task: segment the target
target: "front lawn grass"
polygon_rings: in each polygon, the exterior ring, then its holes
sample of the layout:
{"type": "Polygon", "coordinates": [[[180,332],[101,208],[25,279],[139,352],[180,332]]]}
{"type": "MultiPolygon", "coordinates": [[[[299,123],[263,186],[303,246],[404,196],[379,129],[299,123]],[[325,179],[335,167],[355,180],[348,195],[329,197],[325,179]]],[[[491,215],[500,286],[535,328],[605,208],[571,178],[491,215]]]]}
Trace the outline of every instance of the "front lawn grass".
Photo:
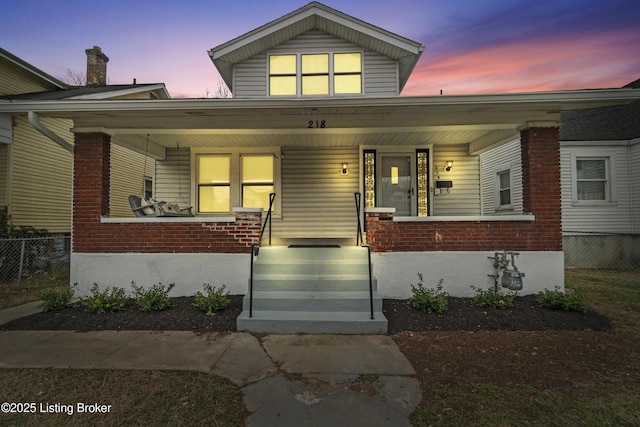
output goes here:
{"type": "Polygon", "coordinates": [[[211,426],[243,426],[247,415],[239,388],[225,379],[204,373],[165,371],[134,371],[47,369],[0,369],[0,381],[3,391],[2,402],[37,402],[36,414],[0,414],[0,426],[40,426],[45,425],[68,426],[113,426],[117,425],[184,426],[206,425],[211,426]],[[40,405],[71,405],[75,408],[78,403],[112,405],[108,413],[40,413],[40,405]]]}
{"type": "MultiPolygon", "coordinates": [[[[463,379],[448,381],[436,381],[423,385],[423,402],[411,417],[412,424],[418,426],[448,426],[452,425],[479,426],[565,425],[580,426],[640,426],[640,382],[637,375],[628,375],[624,378],[607,378],[593,371],[593,380],[565,388],[537,388],[527,384],[503,385],[485,381],[467,381],[463,379]]],[[[629,340],[629,351],[634,354],[638,351],[637,343],[640,338],[640,270],[571,269],[566,271],[566,287],[568,291],[576,290],[584,296],[592,309],[610,318],[616,330],[623,331],[619,338],[629,340]]]]}

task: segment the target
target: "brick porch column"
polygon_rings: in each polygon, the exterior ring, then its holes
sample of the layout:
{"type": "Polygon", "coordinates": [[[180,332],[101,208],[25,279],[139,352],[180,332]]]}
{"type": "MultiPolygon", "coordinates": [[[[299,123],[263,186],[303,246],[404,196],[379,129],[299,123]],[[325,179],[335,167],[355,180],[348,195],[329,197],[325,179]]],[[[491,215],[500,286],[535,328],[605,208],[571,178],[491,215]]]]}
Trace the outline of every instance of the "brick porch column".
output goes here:
{"type": "Polygon", "coordinates": [[[97,235],[100,223],[100,217],[109,215],[110,171],[110,136],[102,133],[80,133],[75,135],[74,156],[73,199],[73,247],[77,247],[76,243],[85,242],[77,246],[86,247],[97,235]]]}
{"type": "Polygon", "coordinates": [[[523,182],[523,202],[524,212],[534,214],[536,219],[533,225],[532,236],[527,236],[534,240],[532,245],[540,250],[557,251],[562,250],[561,209],[559,125],[556,121],[548,123],[528,123],[520,127],[523,182]]]}

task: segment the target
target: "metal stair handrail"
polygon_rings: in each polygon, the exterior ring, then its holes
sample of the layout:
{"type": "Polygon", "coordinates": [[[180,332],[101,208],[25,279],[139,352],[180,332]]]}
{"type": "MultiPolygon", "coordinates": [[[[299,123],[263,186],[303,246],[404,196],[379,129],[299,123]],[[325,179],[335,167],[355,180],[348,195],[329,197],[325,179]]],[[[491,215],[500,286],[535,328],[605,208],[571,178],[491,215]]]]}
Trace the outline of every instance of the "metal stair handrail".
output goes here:
{"type": "Polygon", "coordinates": [[[265,220],[262,226],[260,234],[257,243],[251,244],[250,263],[249,295],[249,317],[252,318],[253,306],[253,293],[254,271],[254,258],[258,256],[265,229],[268,222],[269,228],[268,243],[271,247],[272,239],[272,209],[276,194],[271,192],[269,195],[269,206],[265,220]]]}
{"type": "Polygon", "coordinates": [[[368,260],[369,291],[370,309],[370,316],[371,320],[374,320],[373,287],[372,276],[371,250],[370,246],[364,243],[362,226],[361,221],[360,215],[361,205],[361,192],[355,192],[354,195],[355,199],[357,222],[357,227],[356,246],[367,248],[368,260]]]}

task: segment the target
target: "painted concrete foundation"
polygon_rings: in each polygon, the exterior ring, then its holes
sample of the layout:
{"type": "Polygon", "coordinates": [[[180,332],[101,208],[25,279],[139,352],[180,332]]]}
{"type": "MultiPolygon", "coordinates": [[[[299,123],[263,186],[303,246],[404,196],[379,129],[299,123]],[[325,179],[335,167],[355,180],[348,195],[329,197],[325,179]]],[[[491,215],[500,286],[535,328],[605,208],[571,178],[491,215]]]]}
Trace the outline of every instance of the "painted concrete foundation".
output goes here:
{"type": "MultiPolygon", "coordinates": [[[[494,257],[494,252],[388,252],[372,254],[373,273],[378,280],[378,291],[383,298],[406,298],[411,296],[411,284],[418,284],[418,273],[423,274],[423,281],[426,288],[435,288],[441,278],[444,279],[443,290],[454,296],[474,296],[475,292],[469,286],[485,289],[493,285],[494,279],[487,275],[495,273],[491,261],[488,257],[494,257]]],[[[519,271],[526,274],[523,280],[523,289],[518,293],[522,295],[535,294],[546,288],[552,290],[557,286],[564,291],[564,259],[563,252],[521,252],[515,261],[519,271]]]]}
{"type": "MultiPolygon", "coordinates": [[[[93,254],[73,253],[71,259],[71,283],[77,283],[77,296],[86,296],[95,282],[101,287],[119,286],[130,292],[132,280],[139,286],[175,283],[171,296],[192,296],[207,283],[219,287],[225,285],[232,295],[243,295],[248,292],[249,266],[249,254],[141,254],[137,253],[115,254],[93,254]]],[[[472,296],[476,293],[469,286],[487,288],[493,284],[493,278],[487,276],[494,272],[490,258],[495,252],[389,252],[372,254],[373,273],[377,280],[378,292],[382,298],[406,298],[411,296],[411,284],[418,284],[418,272],[423,274],[426,288],[435,288],[440,278],[444,278],[443,289],[453,296],[472,296]]],[[[517,268],[525,274],[521,295],[535,294],[544,289],[564,288],[564,255],[562,251],[543,252],[533,251],[520,253],[516,260],[517,268]]]]}
{"type": "Polygon", "coordinates": [[[242,295],[247,292],[250,266],[250,254],[156,254],[125,253],[121,254],[91,253],[74,253],[71,257],[71,283],[77,283],[76,296],[85,296],[90,294],[89,290],[95,282],[101,287],[123,287],[128,292],[132,291],[130,282],[135,281],[136,285],[146,287],[161,283],[165,285],[175,283],[171,296],[190,296],[203,289],[204,284],[220,287],[225,284],[231,295],[242,295]]]}

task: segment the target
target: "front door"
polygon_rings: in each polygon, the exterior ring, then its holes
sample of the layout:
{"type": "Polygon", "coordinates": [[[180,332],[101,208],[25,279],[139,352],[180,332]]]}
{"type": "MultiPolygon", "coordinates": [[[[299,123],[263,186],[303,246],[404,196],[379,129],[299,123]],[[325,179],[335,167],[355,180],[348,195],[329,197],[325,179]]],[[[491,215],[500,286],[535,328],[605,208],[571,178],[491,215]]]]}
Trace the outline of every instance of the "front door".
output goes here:
{"type": "Polygon", "coordinates": [[[380,198],[378,206],[387,207],[395,207],[395,216],[409,216],[416,215],[413,208],[416,204],[415,201],[414,180],[412,173],[414,161],[412,153],[404,154],[381,154],[379,170],[379,175],[381,178],[379,182],[378,193],[380,198]]]}

